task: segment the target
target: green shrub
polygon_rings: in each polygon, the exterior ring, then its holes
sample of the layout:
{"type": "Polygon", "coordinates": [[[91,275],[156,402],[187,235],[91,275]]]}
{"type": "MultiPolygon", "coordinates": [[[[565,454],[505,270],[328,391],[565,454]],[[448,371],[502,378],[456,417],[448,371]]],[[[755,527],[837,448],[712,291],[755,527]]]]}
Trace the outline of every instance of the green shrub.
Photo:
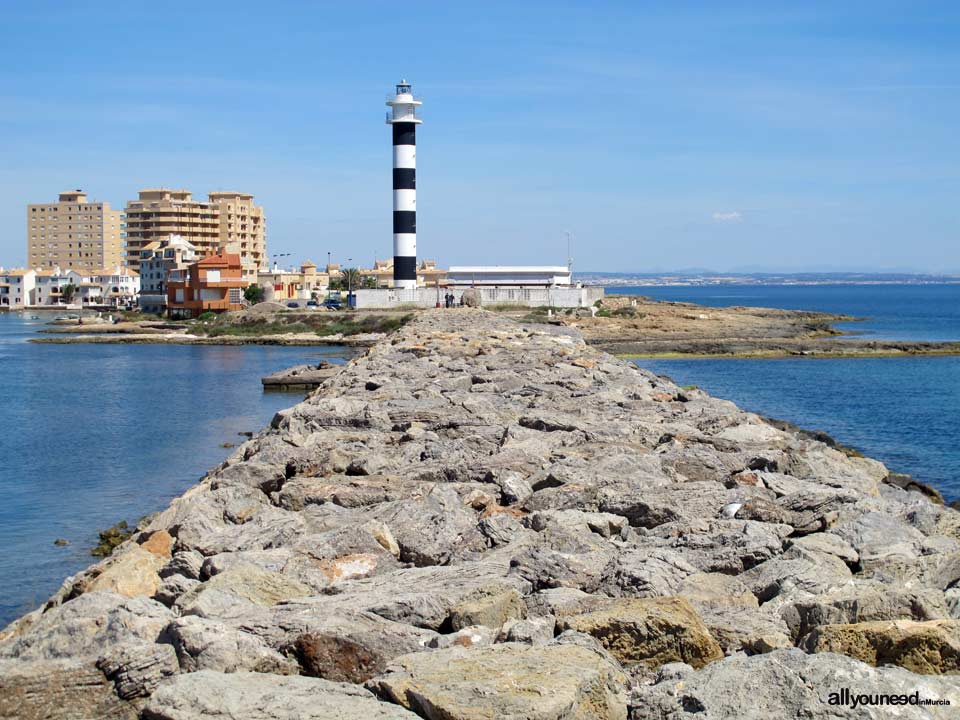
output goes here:
{"type": "Polygon", "coordinates": [[[257,304],[263,301],[264,297],[264,291],[262,287],[255,284],[251,284],[245,289],[244,294],[245,299],[252,304],[257,304]]]}
{"type": "Polygon", "coordinates": [[[208,322],[217,318],[217,314],[212,311],[206,311],[197,316],[196,320],[200,322],[208,322]]]}

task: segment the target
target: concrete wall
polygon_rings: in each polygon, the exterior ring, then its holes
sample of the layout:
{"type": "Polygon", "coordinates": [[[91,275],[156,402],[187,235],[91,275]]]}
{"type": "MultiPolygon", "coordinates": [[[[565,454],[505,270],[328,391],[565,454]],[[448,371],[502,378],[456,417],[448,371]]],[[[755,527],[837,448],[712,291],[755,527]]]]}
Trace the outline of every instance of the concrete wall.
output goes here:
{"type": "MultiPolygon", "coordinates": [[[[481,294],[481,305],[513,304],[530,307],[544,306],[560,308],[587,307],[605,296],[603,287],[535,288],[474,288],[481,294]]],[[[434,307],[438,301],[442,307],[445,294],[453,294],[458,305],[462,295],[468,288],[439,289],[433,288],[419,288],[412,290],[388,289],[361,289],[354,292],[357,309],[383,309],[406,305],[415,305],[421,307],[434,307]]]]}

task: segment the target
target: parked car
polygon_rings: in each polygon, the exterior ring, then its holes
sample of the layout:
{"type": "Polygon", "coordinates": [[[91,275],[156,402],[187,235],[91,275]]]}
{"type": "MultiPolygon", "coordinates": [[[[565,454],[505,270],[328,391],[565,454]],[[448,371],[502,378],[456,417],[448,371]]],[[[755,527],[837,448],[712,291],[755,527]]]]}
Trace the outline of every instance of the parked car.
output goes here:
{"type": "Polygon", "coordinates": [[[312,309],[319,308],[320,304],[316,300],[310,299],[306,304],[307,307],[312,309]]]}
{"type": "Polygon", "coordinates": [[[332,298],[328,298],[322,303],[322,307],[332,310],[339,310],[343,308],[342,304],[339,299],[332,298]]]}
{"type": "Polygon", "coordinates": [[[295,301],[288,301],[286,305],[288,308],[297,309],[299,308],[299,303],[295,301]]]}

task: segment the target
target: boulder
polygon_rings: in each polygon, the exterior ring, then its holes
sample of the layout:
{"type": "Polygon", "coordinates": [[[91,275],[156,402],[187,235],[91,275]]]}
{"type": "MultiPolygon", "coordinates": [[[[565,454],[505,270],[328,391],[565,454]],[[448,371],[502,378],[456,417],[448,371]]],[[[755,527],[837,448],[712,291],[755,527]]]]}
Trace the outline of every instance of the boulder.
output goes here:
{"type": "Polygon", "coordinates": [[[526,607],[520,594],[513,588],[485,593],[463,600],[455,605],[451,610],[449,616],[450,625],[455,630],[474,625],[481,625],[493,628],[498,628],[508,620],[525,618],[527,613],[526,607]]]}
{"type": "Polygon", "coordinates": [[[90,718],[101,720],[136,720],[139,714],[134,706],[121,700],[114,691],[114,683],[107,679],[91,660],[38,660],[34,661],[0,660],[0,717],[4,720],[76,720],[90,718]]]}
{"type": "Polygon", "coordinates": [[[307,596],[313,593],[311,588],[293,579],[276,572],[266,570],[251,564],[243,563],[215,576],[178,598],[176,605],[182,614],[193,614],[210,617],[228,617],[231,613],[225,610],[228,605],[235,601],[267,607],[274,605],[283,600],[307,596]]]}
{"type": "Polygon", "coordinates": [[[621,671],[595,652],[575,645],[530,646],[508,643],[474,649],[455,648],[405,656],[396,659],[385,674],[371,680],[367,685],[382,697],[412,710],[428,720],[480,720],[488,718],[536,718],[540,720],[626,720],[625,678],[621,671]]]}
{"type": "Polygon", "coordinates": [[[940,591],[932,589],[907,590],[907,589],[865,585],[853,587],[845,587],[833,592],[813,598],[795,602],[783,607],[780,612],[790,629],[794,639],[800,639],[819,626],[853,624],[881,620],[898,620],[905,619],[919,621],[948,619],[950,615],[946,599],[940,591]]]}
{"type": "Polygon", "coordinates": [[[180,669],[175,651],[169,644],[158,644],[136,643],[122,645],[112,648],[97,660],[97,666],[106,678],[113,683],[117,696],[125,701],[148,697],[164,679],[178,673],[180,669]]]}
{"type": "Polygon", "coordinates": [[[809,652],[832,652],[848,655],[871,665],[898,665],[919,674],[960,674],[960,620],[937,620],[921,622],[906,620],[864,622],[852,624],[817,626],[799,644],[809,652]]]}
{"type": "Polygon", "coordinates": [[[91,592],[49,609],[35,617],[34,621],[0,643],[0,657],[16,657],[27,660],[82,658],[95,659],[115,646],[137,641],[152,643],[157,641],[173,617],[170,610],[156,601],[140,597],[128,599],[114,593],[104,592],[91,592]]]}
{"type": "Polygon", "coordinates": [[[647,599],[624,599],[612,600],[600,609],[588,613],[558,618],[558,627],[562,630],[573,630],[594,636],[624,666],[641,664],[654,668],[669,662],[684,662],[695,667],[700,667],[723,656],[722,650],[689,603],[680,597],[647,599]]]}
{"type": "Polygon", "coordinates": [[[439,636],[431,631],[388,620],[369,612],[351,612],[326,614],[320,617],[308,611],[300,614],[282,613],[277,615],[277,623],[285,633],[285,638],[276,643],[288,654],[297,658],[304,674],[336,681],[361,683],[384,671],[388,663],[396,657],[423,650],[435,642],[439,636]]]}
{"type": "Polygon", "coordinates": [[[83,592],[95,592],[99,591],[112,592],[125,597],[151,597],[156,593],[161,583],[158,572],[166,562],[166,558],[140,546],[129,546],[115,556],[110,558],[101,566],[102,571],[86,584],[83,592]]]}
{"type": "Polygon", "coordinates": [[[228,674],[203,670],[178,676],[161,685],[146,704],[141,715],[144,720],[283,720],[417,720],[417,716],[395,705],[379,701],[369,692],[358,686],[315,678],[241,672],[228,674]]]}
{"type": "Polygon", "coordinates": [[[835,720],[839,718],[881,720],[897,717],[925,720],[946,720],[952,717],[960,700],[960,689],[952,678],[920,677],[897,667],[872,668],[852,658],[829,653],[809,655],[793,647],[755,656],[734,655],[708,665],[699,671],[680,664],[663,666],[654,684],[633,687],[630,720],[726,720],[730,718],[805,718],[811,720],[835,720]],[[854,707],[852,698],[861,695],[917,695],[918,699],[948,701],[952,706],[915,705],[896,708],[863,704],[854,707]]]}
{"type": "Polygon", "coordinates": [[[189,550],[174,552],[172,557],[159,572],[160,578],[166,578],[176,575],[180,575],[189,579],[200,580],[200,573],[204,558],[199,552],[189,550]]]}
{"type": "Polygon", "coordinates": [[[193,672],[205,670],[228,673],[245,671],[280,674],[298,674],[299,669],[297,664],[267,645],[257,636],[226,624],[203,618],[189,615],[176,619],[169,627],[167,632],[183,672],[193,672]]]}
{"type": "Polygon", "coordinates": [[[530,644],[545,644],[553,641],[556,623],[556,618],[551,616],[507,621],[501,628],[498,640],[502,642],[514,642],[530,644]]]}

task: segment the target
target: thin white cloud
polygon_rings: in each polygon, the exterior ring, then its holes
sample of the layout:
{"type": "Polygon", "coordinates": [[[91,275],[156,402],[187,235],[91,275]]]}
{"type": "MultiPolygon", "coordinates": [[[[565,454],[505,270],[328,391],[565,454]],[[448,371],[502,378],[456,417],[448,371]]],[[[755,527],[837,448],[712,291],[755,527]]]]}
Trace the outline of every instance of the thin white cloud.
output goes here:
{"type": "Polygon", "coordinates": [[[715,212],[712,216],[713,220],[717,222],[742,222],[743,218],[742,214],[737,211],[731,211],[729,212],[715,212]]]}

